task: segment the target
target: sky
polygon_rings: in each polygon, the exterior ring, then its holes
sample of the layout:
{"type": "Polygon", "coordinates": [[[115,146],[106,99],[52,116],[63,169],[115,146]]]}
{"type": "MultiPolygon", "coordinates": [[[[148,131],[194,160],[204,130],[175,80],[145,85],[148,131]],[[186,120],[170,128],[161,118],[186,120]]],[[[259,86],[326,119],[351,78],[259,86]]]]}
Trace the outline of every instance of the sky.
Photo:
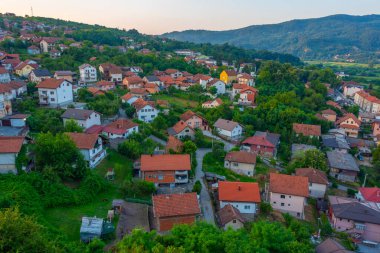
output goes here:
{"type": "Polygon", "coordinates": [[[31,6],[35,16],[51,17],[91,24],[98,24],[113,27],[129,29],[134,28],[145,34],[161,34],[165,32],[180,31],[190,29],[225,30],[260,24],[272,24],[294,19],[314,18],[337,14],[365,15],[370,14],[380,14],[380,0],[132,0],[4,0],[0,0],[0,13],[12,12],[22,16],[31,14],[31,6]]]}

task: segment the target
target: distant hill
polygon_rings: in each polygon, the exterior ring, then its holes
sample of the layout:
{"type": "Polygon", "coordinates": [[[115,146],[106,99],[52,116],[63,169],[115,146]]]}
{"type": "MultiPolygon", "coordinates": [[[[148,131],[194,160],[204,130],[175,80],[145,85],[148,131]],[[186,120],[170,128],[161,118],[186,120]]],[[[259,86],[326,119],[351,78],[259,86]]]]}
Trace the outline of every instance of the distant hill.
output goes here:
{"type": "Polygon", "coordinates": [[[287,53],[295,55],[307,60],[332,60],[336,54],[341,59],[352,59],[363,62],[374,61],[380,61],[380,15],[355,16],[345,15],[334,15],[321,18],[298,20],[294,20],[272,25],[256,25],[234,30],[221,31],[189,30],[181,32],[173,32],[164,34],[161,36],[187,42],[220,44],[227,43],[248,49],[267,50],[283,53],[287,53]]]}

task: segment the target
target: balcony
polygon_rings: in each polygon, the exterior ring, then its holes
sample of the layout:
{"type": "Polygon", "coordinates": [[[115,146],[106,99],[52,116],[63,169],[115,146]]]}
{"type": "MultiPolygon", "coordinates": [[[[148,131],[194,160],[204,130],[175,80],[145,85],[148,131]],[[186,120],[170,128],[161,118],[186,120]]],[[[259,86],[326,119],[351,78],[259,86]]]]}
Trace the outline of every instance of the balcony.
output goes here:
{"type": "Polygon", "coordinates": [[[175,179],[175,183],[188,183],[188,177],[186,176],[176,176],[175,179]]]}
{"type": "Polygon", "coordinates": [[[183,176],[187,176],[188,175],[188,171],[184,170],[177,170],[176,172],[175,170],[175,175],[183,176]]]}

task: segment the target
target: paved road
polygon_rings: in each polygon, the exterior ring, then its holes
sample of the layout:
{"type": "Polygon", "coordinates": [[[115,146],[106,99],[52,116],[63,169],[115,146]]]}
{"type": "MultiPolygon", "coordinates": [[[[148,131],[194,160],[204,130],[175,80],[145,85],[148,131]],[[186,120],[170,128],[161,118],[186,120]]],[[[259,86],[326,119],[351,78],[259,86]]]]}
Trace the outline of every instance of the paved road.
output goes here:
{"type": "Polygon", "coordinates": [[[160,144],[165,147],[167,143],[167,142],[153,135],[151,135],[147,137],[155,142],[160,144]]]}
{"type": "Polygon", "coordinates": [[[204,180],[204,173],[202,169],[202,163],[204,155],[212,151],[210,150],[212,149],[198,149],[196,152],[197,166],[196,170],[195,179],[200,181],[202,185],[202,190],[200,196],[200,203],[204,220],[212,224],[215,224],[215,218],[214,211],[209,193],[208,192],[207,187],[204,180]]]}
{"type": "Polygon", "coordinates": [[[228,152],[229,151],[233,148],[235,147],[235,145],[222,139],[219,137],[212,134],[211,132],[207,131],[203,131],[203,133],[204,135],[214,139],[218,141],[223,142],[225,146],[224,145],[224,150],[228,152]]]}

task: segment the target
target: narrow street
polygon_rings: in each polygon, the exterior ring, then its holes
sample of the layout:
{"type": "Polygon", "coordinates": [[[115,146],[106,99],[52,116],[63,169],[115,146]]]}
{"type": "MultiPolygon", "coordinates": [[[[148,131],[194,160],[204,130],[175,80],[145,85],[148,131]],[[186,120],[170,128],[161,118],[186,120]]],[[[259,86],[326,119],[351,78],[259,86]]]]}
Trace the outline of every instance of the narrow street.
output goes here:
{"type": "Polygon", "coordinates": [[[204,220],[212,224],[215,224],[214,211],[209,193],[208,192],[207,187],[204,180],[204,173],[202,169],[202,164],[203,158],[207,153],[211,152],[211,149],[198,149],[196,152],[197,165],[195,179],[200,181],[202,185],[202,188],[200,196],[200,203],[203,216],[204,220]]]}
{"type": "Polygon", "coordinates": [[[235,145],[227,141],[222,139],[219,137],[212,134],[211,132],[207,131],[203,131],[203,134],[206,136],[216,140],[224,143],[225,147],[224,145],[224,150],[227,152],[231,150],[231,149],[235,147],[235,145]]]}

